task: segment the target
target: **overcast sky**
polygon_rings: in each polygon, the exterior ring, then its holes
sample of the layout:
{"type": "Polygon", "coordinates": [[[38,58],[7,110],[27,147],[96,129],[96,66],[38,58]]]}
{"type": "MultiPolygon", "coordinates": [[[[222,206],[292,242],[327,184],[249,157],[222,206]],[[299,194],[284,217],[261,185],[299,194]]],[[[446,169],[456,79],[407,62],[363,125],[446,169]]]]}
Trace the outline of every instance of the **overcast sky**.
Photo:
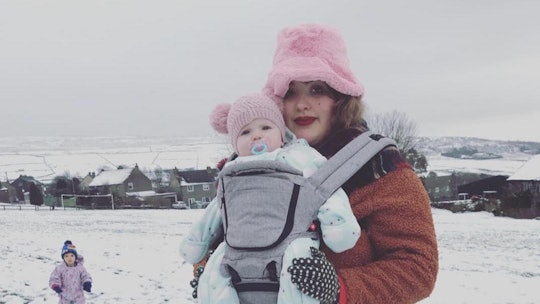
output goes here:
{"type": "Polygon", "coordinates": [[[155,136],[201,136],[215,134],[208,123],[208,115],[215,105],[261,89],[271,66],[278,31],[285,26],[307,23],[319,23],[331,25],[341,30],[348,46],[352,69],[366,88],[365,101],[371,114],[396,110],[405,113],[418,124],[418,136],[469,136],[493,139],[540,140],[540,1],[477,0],[345,1],[282,0],[262,1],[233,0],[221,1],[183,0],[99,0],[85,1],[1,0],[0,5],[0,128],[2,136],[117,136],[132,135],[155,136]]]}

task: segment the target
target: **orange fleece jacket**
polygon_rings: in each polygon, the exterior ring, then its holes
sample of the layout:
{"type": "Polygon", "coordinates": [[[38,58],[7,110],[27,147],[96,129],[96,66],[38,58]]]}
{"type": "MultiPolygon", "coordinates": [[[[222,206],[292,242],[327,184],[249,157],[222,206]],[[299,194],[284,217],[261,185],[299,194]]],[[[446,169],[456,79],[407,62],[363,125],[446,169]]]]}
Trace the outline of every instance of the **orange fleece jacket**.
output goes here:
{"type": "Polygon", "coordinates": [[[438,270],[438,254],[435,231],[428,196],[420,180],[410,168],[399,168],[363,187],[354,190],[349,197],[353,211],[362,228],[362,234],[355,247],[342,253],[334,253],[323,245],[323,250],[329,259],[335,266],[338,274],[344,283],[348,303],[379,303],[383,304],[398,303],[413,303],[427,297],[433,290],[438,270]]]}

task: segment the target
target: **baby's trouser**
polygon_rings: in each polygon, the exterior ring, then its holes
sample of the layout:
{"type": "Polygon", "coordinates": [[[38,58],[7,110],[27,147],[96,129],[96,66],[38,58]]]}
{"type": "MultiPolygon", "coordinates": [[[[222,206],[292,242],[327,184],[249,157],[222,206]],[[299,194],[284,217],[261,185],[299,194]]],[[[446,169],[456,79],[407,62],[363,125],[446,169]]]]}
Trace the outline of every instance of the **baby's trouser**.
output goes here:
{"type": "Polygon", "coordinates": [[[204,304],[239,304],[240,302],[236,291],[232,285],[230,274],[224,274],[221,270],[221,263],[223,259],[226,244],[223,241],[214,251],[212,255],[209,258],[206,264],[203,272],[199,279],[197,291],[199,303],[204,304]]]}
{"type": "MultiPolygon", "coordinates": [[[[237,292],[232,285],[230,274],[224,274],[221,270],[221,264],[225,250],[225,243],[221,243],[207,261],[204,271],[199,280],[198,291],[199,304],[240,304],[237,292]]],[[[290,275],[287,271],[287,268],[292,265],[293,258],[304,257],[311,257],[310,247],[319,248],[319,241],[308,238],[301,238],[293,241],[286,249],[283,258],[283,264],[280,276],[280,287],[277,304],[288,304],[292,303],[305,304],[318,304],[319,301],[302,293],[291,281],[290,275]]]]}

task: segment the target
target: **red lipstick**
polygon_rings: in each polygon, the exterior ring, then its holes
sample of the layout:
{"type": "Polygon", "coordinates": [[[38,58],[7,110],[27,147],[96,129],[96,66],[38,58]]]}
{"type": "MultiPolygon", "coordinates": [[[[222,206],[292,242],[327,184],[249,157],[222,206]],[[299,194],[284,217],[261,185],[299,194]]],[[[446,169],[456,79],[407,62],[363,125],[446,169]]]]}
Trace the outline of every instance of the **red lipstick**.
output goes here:
{"type": "Polygon", "coordinates": [[[298,117],[294,119],[294,122],[299,125],[302,126],[306,126],[311,124],[317,119],[314,117],[305,116],[303,117],[298,117]]]}

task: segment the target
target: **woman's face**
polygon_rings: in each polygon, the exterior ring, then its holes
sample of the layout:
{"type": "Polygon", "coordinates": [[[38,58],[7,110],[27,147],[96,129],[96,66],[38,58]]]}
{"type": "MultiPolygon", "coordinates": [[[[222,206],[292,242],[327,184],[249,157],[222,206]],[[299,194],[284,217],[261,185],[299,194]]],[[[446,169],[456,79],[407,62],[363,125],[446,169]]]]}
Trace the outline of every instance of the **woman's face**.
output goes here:
{"type": "Polygon", "coordinates": [[[283,100],[284,108],[284,119],[287,126],[298,138],[303,138],[312,146],[319,144],[329,135],[332,129],[332,119],[336,103],[332,95],[332,90],[326,83],[321,81],[303,82],[292,81],[283,100]]]}

